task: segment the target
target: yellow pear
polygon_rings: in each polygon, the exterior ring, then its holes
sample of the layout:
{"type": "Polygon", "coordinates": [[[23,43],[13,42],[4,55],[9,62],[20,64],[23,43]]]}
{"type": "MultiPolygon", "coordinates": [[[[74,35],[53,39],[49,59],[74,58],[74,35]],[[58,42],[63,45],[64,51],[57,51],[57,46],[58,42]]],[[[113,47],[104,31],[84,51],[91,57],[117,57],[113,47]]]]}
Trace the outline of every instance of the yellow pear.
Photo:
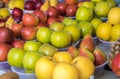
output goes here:
{"type": "Polygon", "coordinates": [[[41,11],[46,12],[48,9],[50,5],[50,1],[48,0],[46,0],[42,6],[40,8],[41,11]]]}
{"type": "Polygon", "coordinates": [[[10,0],[8,3],[7,7],[10,9],[13,9],[14,7],[14,0],[10,0]]]}

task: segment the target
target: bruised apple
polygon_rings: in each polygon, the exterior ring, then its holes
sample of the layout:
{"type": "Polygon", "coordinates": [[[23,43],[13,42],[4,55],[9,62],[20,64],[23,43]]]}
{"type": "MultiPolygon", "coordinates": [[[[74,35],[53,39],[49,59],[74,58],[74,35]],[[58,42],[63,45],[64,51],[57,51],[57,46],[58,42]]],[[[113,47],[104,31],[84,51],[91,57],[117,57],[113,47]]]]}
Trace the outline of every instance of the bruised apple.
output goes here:
{"type": "Polygon", "coordinates": [[[37,15],[30,13],[25,13],[22,18],[22,21],[23,25],[30,26],[36,26],[39,22],[39,17],[37,15]]]}
{"type": "Polygon", "coordinates": [[[3,43],[0,43],[0,62],[6,61],[7,59],[8,51],[13,47],[11,45],[3,43]]]}

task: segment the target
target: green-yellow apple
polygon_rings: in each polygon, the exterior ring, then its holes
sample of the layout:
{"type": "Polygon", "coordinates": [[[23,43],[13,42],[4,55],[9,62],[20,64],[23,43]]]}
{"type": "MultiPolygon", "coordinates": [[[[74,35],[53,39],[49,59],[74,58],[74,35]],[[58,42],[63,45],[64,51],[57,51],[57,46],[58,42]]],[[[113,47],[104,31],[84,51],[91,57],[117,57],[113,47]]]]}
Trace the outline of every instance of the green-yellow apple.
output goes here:
{"type": "Polygon", "coordinates": [[[42,43],[50,43],[50,39],[52,32],[52,30],[46,27],[42,27],[38,29],[36,35],[37,40],[41,42],[42,43]]]}
{"type": "Polygon", "coordinates": [[[44,43],[39,47],[39,51],[42,55],[49,56],[53,56],[55,52],[59,51],[58,50],[57,48],[52,45],[48,43],[44,43]]]}
{"type": "Polygon", "coordinates": [[[40,57],[40,58],[37,62],[35,68],[35,74],[37,78],[38,79],[53,79],[53,71],[55,67],[55,63],[51,60],[53,60],[52,57],[48,56],[42,56],[44,57],[40,57]]]}
{"type": "Polygon", "coordinates": [[[64,48],[70,45],[71,43],[71,41],[72,37],[70,33],[66,31],[56,31],[52,33],[51,38],[51,44],[59,48],[64,48]]]}
{"type": "Polygon", "coordinates": [[[59,22],[55,22],[50,25],[50,29],[52,29],[54,31],[60,31],[64,29],[65,25],[63,23],[59,22]]]}
{"type": "Polygon", "coordinates": [[[86,1],[82,3],[81,6],[84,6],[93,10],[94,8],[94,3],[90,1],[86,1]]]}
{"type": "Polygon", "coordinates": [[[68,63],[62,62],[61,62],[57,64],[56,65],[53,72],[53,79],[79,79],[78,70],[76,69],[77,68],[72,65],[68,63]]]}
{"type": "Polygon", "coordinates": [[[84,6],[81,6],[77,9],[76,14],[76,20],[79,21],[90,21],[93,17],[93,10],[84,6]]]}
{"type": "Polygon", "coordinates": [[[10,49],[10,51],[8,53],[8,58],[7,56],[8,62],[11,66],[19,67],[23,67],[23,59],[24,55],[26,52],[26,51],[20,48],[14,48],[10,49]]]}
{"type": "Polygon", "coordinates": [[[23,46],[23,49],[27,51],[38,51],[40,46],[41,46],[41,43],[38,41],[26,41],[23,46]]]}
{"type": "Polygon", "coordinates": [[[63,24],[65,25],[69,25],[73,24],[77,25],[77,21],[71,18],[65,17],[62,21],[63,24]]]}
{"type": "Polygon", "coordinates": [[[81,21],[83,22],[79,22],[78,25],[80,28],[82,33],[82,37],[83,37],[87,34],[93,34],[93,29],[94,31],[92,24],[90,22],[86,21],[81,21]]]}
{"type": "Polygon", "coordinates": [[[76,26],[78,25],[67,25],[69,26],[65,26],[64,31],[68,31],[72,36],[72,42],[75,42],[79,40],[81,36],[81,31],[79,27],[76,26]]]}
{"type": "Polygon", "coordinates": [[[40,54],[38,52],[32,51],[27,51],[24,56],[23,59],[23,66],[25,70],[26,73],[33,73],[35,68],[36,63],[40,57],[40,54]]]}

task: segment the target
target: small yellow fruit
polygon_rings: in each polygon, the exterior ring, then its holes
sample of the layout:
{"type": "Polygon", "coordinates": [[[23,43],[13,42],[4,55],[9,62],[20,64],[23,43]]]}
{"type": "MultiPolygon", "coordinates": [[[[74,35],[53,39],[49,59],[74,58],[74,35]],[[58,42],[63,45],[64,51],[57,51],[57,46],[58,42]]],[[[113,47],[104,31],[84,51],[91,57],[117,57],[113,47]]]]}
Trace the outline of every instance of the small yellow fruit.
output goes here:
{"type": "Polygon", "coordinates": [[[117,24],[112,27],[111,38],[114,42],[115,41],[120,37],[120,24],[117,24]]]}
{"type": "Polygon", "coordinates": [[[108,22],[111,24],[119,24],[120,22],[120,7],[115,7],[111,9],[108,14],[108,22]]]}
{"type": "Polygon", "coordinates": [[[93,62],[89,59],[85,57],[81,56],[77,56],[79,57],[75,57],[72,61],[72,64],[78,69],[79,73],[79,75],[80,79],[89,79],[91,75],[92,76],[94,74],[95,68],[93,62]]]}
{"type": "Polygon", "coordinates": [[[15,7],[19,8],[23,10],[24,8],[24,0],[15,0],[14,3],[14,7],[15,7]]]}
{"type": "Polygon", "coordinates": [[[71,63],[72,59],[73,59],[71,55],[66,51],[59,51],[61,52],[56,52],[53,56],[53,57],[56,61],[61,62],[71,63]]]}
{"type": "Polygon", "coordinates": [[[78,70],[72,65],[68,63],[63,62],[65,63],[61,62],[57,64],[56,64],[55,68],[53,72],[53,79],[78,79],[78,70]]]}
{"type": "Polygon", "coordinates": [[[109,40],[110,40],[111,36],[112,25],[108,23],[101,23],[98,27],[96,31],[96,33],[97,37],[101,39],[106,41],[109,40]]]}
{"type": "Polygon", "coordinates": [[[4,18],[5,18],[10,15],[10,13],[8,9],[6,8],[0,8],[0,16],[4,18]]]}

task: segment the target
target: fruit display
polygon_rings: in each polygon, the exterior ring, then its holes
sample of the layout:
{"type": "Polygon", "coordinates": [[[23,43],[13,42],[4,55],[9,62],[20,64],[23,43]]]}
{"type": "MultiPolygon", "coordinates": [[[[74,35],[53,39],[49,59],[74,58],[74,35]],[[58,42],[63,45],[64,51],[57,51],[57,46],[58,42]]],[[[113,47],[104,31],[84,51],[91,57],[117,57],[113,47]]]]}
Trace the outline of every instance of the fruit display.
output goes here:
{"type": "Polygon", "coordinates": [[[117,3],[113,0],[86,0],[82,1],[78,0],[40,0],[3,0],[3,2],[0,1],[1,6],[0,7],[0,63],[7,62],[11,67],[12,71],[18,73],[19,77],[22,78],[21,73],[26,75],[26,76],[31,74],[34,75],[35,79],[92,79],[89,77],[93,76],[97,77],[103,73],[106,65],[108,64],[108,61],[110,58],[109,65],[113,72],[119,76],[119,66],[115,63],[119,64],[119,52],[120,45],[119,47],[120,29],[120,8],[117,3]],[[97,46],[97,42],[101,43],[100,40],[106,42],[114,44],[111,50],[112,52],[108,60],[109,55],[106,55],[107,52],[97,46]],[[99,68],[102,70],[99,72],[99,68]],[[16,71],[18,68],[18,72],[16,71]],[[100,73],[98,74],[95,73],[100,73]]]}

